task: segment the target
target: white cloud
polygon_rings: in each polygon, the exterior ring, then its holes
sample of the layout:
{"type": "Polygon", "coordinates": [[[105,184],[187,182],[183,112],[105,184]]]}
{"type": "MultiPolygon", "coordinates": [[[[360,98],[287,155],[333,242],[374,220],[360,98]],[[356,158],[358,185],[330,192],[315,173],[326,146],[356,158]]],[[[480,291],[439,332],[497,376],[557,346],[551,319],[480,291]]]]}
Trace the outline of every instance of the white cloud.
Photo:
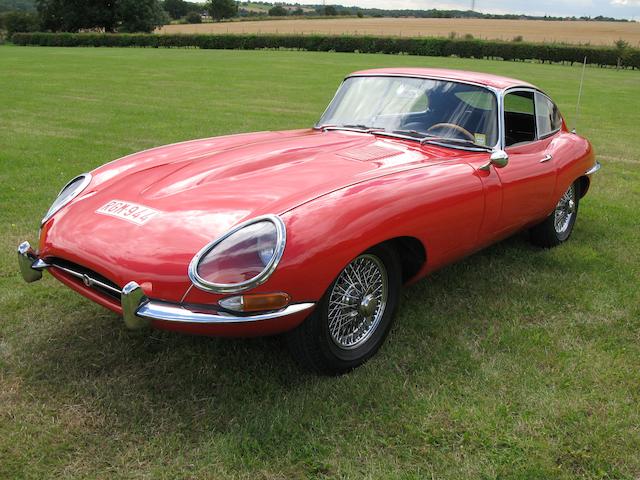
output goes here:
{"type": "Polygon", "coordinates": [[[640,8],[640,0],[611,0],[610,4],[614,5],[631,6],[639,6],[640,8]]]}

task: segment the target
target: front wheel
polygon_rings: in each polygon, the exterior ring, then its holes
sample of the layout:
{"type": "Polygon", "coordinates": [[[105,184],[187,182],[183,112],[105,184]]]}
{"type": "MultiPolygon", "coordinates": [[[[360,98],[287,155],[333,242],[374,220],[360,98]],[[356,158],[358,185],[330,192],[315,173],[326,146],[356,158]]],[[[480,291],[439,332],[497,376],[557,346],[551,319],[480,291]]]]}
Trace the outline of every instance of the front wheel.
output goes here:
{"type": "Polygon", "coordinates": [[[531,228],[530,233],[530,237],[532,242],[537,245],[546,248],[554,247],[564,242],[570,237],[577,217],[579,201],[579,187],[578,182],[574,182],[563,195],[557,204],[553,212],[541,223],[531,228]]]}
{"type": "Polygon", "coordinates": [[[294,357],[304,368],[318,373],[331,374],[338,374],[346,372],[364,363],[377,352],[390,329],[398,302],[401,283],[401,272],[400,265],[396,252],[388,246],[380,245],[365,252],[354,259],[342,270],[327,291],[312,314],[298,327],[287,335],[287,343],[294,357]]]}

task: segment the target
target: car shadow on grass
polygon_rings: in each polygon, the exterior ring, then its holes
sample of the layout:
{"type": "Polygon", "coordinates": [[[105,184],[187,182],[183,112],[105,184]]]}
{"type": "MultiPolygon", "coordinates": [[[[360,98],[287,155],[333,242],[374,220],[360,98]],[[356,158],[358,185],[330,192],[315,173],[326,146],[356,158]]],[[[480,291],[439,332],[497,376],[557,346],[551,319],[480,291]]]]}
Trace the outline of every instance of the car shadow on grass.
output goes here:
{"type": "Polygon", "coordinates": [[[366,428],[374,418],[410,415],[399,410],[398,397],[410,401],[406,389],[408,380],[423,391],[476,381],[478,361],[463,340],[467,332],[481,336],[488,328],[499,329],[506,320],[502,298],[504,283],[511,276],[534,270],[554,272],[559,266],[542,251],[529,246],[521,234],[501,242],[404,290],[402,303],[395,326],[383,350],[365,366],[339,378],[318,377],[301,371],[293,362],[280,338],[224,339],[191,336],[168,332],[127,332],[120,319],[59,286],[58,296],[65,300],[54,308],[61,310],[57,321],[37,326],[41,318],[28,318],[32,335],[26,338],[15,369],[32,395],[60,407],[80,402],[85,410],[103,420],[92,428],[142,439],[177,436],[190,445],[221,440],[242,458],[246,455],[267,461],[272,455],[291,455],[300,443],[327,448],[315,442],[314,430],[329,435],[350,436],[349,427],[366,428]]]}

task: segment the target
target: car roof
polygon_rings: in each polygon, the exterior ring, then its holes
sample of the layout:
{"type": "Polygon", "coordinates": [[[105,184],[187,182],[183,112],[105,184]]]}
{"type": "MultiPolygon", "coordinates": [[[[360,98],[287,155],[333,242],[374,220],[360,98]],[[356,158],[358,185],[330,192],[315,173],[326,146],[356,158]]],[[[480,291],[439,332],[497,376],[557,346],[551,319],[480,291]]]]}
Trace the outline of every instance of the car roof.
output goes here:
{"type": "Polygon", "coordinates": [[[521,87],[538,88],[533,85],[516,79],[484,73],[450,69],[428,68],[380,68],[357,71],[350,74],[346,77],[355,76],[361,76],[374,75],[381,76],[388,75],[397,76],[418,77],[442,79],[466,83],[478,84],[499,89],[504,89],[517,86],[521,87]]]}

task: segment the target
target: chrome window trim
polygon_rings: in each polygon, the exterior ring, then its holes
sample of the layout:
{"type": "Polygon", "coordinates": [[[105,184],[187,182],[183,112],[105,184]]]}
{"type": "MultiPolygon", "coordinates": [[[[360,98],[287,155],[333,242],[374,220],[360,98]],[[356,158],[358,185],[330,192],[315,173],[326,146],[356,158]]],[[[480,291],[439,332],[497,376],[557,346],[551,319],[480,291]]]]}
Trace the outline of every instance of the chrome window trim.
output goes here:
{"type": "Polygon", "coordinates": [[[41,221],[41,226],[43,225],[59,211],[68,204],[86,189],[86,188],[90,183],[92,179],[91,173],[84,173],[75,177],[66,183],[59,192],[54,201],[58,199],[63,191],[72,183],[78,179],[83,177],[83,179],[79,186],[73,194],[63,203],[58,206],[55,210],[51,211],[49,209],[41,221]]]}
{"type": "Polygon", "coordinates": [[[279,216],[272,214],[267,214],[256,217],[241,223],[231,229],[221,236],[206,245],[192,258],[188,268],[188,275],[192,283],[197,287],[203,290],[215,293],[237,293],[246,291],[265,283],[275,270],[284,252],[286,244],[286,228],[283,221],[279,216]],[[217,245],[230,236],[242,229],[248,226],[263,221],[269,221],[276,227],[276,245],[273,256],[269,262],[261,272],[253,278],[237,284],[224,284],[209,282],[204,279],[198,274],[197,269],[202,258],[212,251],[217,245]]]}
{"type": "Polygon", "coordinates": [[[534,93],[534,113],[536,124],[536,140],[526,143],[530,143],[548,138],[556,134],[562,130],[562,125],[557,129],[542,136],[540,136],[538,131],[537,114],[535,102],[535,94],[538,93],[550,100],[558,109],[562,122],[564,118],[557,105],[549,95],[542,90],[534,86],[520,85],[514,85],[500,90],[501,101],[502,99],[500,110],[502,114],[500,120],[502,124],[501,129],[501,149],[505,149],[506,140],[504,137],[506,133],[504,122],[504,98],[506,95],[515,91],[528,91],[534,93]]]}
{"type": "Polygon", "coordinates": [[[506,147],[506,138],[505,109],[504,111],[505,97],[509,94],[519,92],[533,93],[533,103],[534,113],[533,113],[535,125],[535,139],[527,142],[522,142],[518,143],[518,146],[526,144],[530,144],[535,142],[541,140],[538,135],[537,115],[535,101],[535,93],[538,92],[543,93],[537,88],[526,86],[512,86],[502,90],[501,95],[502,99],[501,112],[501,116],[500,120],[502,125],[501,132],[501,148],[504,149],[512,147],[512,145],[506,147]]]}

